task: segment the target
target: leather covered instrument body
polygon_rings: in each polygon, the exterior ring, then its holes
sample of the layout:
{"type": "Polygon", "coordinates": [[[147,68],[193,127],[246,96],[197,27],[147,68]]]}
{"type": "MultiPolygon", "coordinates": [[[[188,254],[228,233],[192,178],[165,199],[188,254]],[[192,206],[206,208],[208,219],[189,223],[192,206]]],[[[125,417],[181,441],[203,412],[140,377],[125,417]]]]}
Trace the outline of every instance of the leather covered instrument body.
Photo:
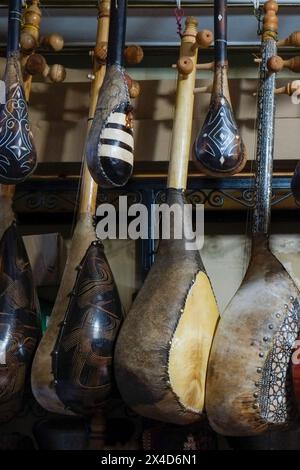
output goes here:
{"type": "Polygon", "coordinates": [[[10,0],[9,7],[8,39],[7,52],[7,61],[4,78],[5,88],[5,103],[0,105],[0,183],[9,184],[13,184],[21,182],[29,176],[34,170],[36,166],[36,152],[33,140],[33,136],[30,128],[27,105],[24,91],[19,59],[19,46],[20,28],[22,5],[22,0],[10,0]]]}
{"type": "Polygon", "coordinates": [[[294,342],[300,327],[299,291],[284,267],[270,251],[268,237],[272,190],[275,100],[274,96],[275,76],[267,71],[267,60],[276,54],[277,3],[269,0],[265,5],[264,29],[261,48],[262,54],[258,99],[257,144],[256,197],[252,229],[252,252],[248,269],[240,287],[223,314],[219,323],[214,340],[209,362],[207,381],[207,398],[206,407],[209,420],[214,430],[222,434],[235,436],[252,435],[288,426],[295,417],[295,408],[291,391],[290,359],[294,342]]]}
{"type": "Polygon", "coordinates": [[[242,170],[246,162],[247,157],[245,148],[233,113],[228,86],[227,35],[227,0],[215,0],[214,4],[215,38],[215,65],[213,89],[209,109],[201,131],[197,135],[194,145],[195,162],[205,174],[216,176],[224,176],[236,173],[242,170]]]}
{"type": "Polygon", "coordinates": [[[95,182],[103,187],[114,187],[123,186],[128,180],[131,175],[133,167],[133,155],[134,147],[133,136],[132,115],[128,87],[123,66],[123,52],[125,41],[127,0],[119,0],[112,4],[111,11],[107,65],[105,79],[98,100],[94,118],[87,141],[86,152],[88,168],[95,182]]]}

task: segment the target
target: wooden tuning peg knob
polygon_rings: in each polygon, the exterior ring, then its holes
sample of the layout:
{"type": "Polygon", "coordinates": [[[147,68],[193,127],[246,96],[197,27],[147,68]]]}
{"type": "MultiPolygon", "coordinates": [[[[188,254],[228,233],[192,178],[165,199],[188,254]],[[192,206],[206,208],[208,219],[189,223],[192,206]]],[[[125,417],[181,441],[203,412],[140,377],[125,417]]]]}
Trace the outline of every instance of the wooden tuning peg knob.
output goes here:
{"type": "Polygon", "coordinates": [[[140,46],[136,45],[131,45],[126,48],[124,52],[126,62],[130,65],[134,65],[138,64],[143,60],[144,54],[143,50],[140,46]]]}
{"type": "Polygon", "coordinates": [[[47,65],[45,58],[40,54],[34,53],[29,56],[26,62],[25,66],[25,70],[28,74],[33,76],[39,74],[43,74],[45,69],[47,65]]]}
{"type": "Polygon", "coordinates": [[[66,77],[66,71],[64,66],[60,64],[54,64],[49,67],[49,70],[47,76],[53,83],[59,83],[64,81],[66,77]]]}
{"type": "Polygon", "coordinates": [[[94,52],[94,54],[97,60],[101,63],[105,63],[107,56],[107,43],[105,42],[101,42],[95,47],[94,52]]]}
{"type": "Polygon", "coordinates": [[[268,0],[264,5],[264,11],[266,14],[272,12],[274,12],[276,14],[278,11],[278,5],[277,1],[273,0],[268,0]]]}
{"type": "Polygon", "coordinates": [[[41,42],[41,46],[42,46],[55,52],[57,52],[63,49],[64,45],[64,41],[63,37],[60,34],[54,33],[42,38],[41,42]]]}
{"type": "Polygon", "coordinates": [[[300,47],[300,31],[295,31],[297,32],[293,32],[288,38],[281,40],[280,39],[277,43],[277,46],[287,46],[300,47]]]}
{"type": "Polygon", "coordinates": [[[278,88],[275,90],[275,94],[287,94],[288,96],[292,96],[298,89],[300,92],[300,80],[296,80],[292,82],[287,84],[286,86],[278,88]]]}
{"type": "Polygon", "coordinates": [[[130,97],[131,98],[133,99],[139,96],[140,92],[140,86],[138,82],[134,80],[127,74],[125,74],[125,76],[127,84],[130,97]]]}
{"type": "Polygon", "coordinates": [[[193,70],[194,66],[193,61],[188,57],[184,56],[180,58],[177,63],[177,68],[180,74],[185,75],[189,75],[193,70]]]}
{"type": "Polygon", "coordinates": [[[210,46],[213,40],[213,35],[210,31],[205,29],[206,30],[199,31],[196,36],[196,41],[193,45],[191,50],[195,50],[197,48],[206,48],[210,46]]]}
{"type": "Polygon", "coordinates": [[[23,54],[28,55],[32,53],[37,47],[38,45],[36,39],[29,33],[25,31],[21,33],[20,39],[20,43],[21,49],[23,54]]]}
{"type": "Polygon", "coordinates": [[[296,57],[286,60],[283,59],[279,56],[273,56],[268,60],[267,65],[269,71],[275,73],[280,71],[286,68],[294,72],[300,72],[300,56],[296,57]]]}

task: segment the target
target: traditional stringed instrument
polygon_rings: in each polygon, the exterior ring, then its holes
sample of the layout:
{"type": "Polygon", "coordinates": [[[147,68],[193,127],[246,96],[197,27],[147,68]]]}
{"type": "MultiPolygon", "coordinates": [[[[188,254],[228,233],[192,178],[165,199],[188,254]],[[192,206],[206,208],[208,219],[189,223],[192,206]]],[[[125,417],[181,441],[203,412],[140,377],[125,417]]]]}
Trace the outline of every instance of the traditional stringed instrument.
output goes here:
{"type": "Polygon", "coordinates": [[[253,435],[266,431],[287,426],[295,416],[291,390],[291,381],[289,365],[293,344],[298,334],[300,323],[299,291],[286,270],[270,250],[268,239],[272,190],[275,99],[275,73],[269,73],[267,64],[270,58],[276,54],[276,42],[278,21],[277,16],[278,6],[276,1],[268,0],[264,6],[265,13],[263,25],[258,102],[257,133],[256,197],[252,228],[252,250],[250,262],[245,276],[240,287],[224,312],[218,325],[210,356],[207,379],[206,408],[210,423],[214,430],[221,434],[236,436],[253,435]]]}
{"type": "Polygon", "coordinates": [[[128,86],[123,65],[123,51],[125,42],[126,24],[127,0],[113,0],[111,6],[109,39],[108,46],[107,68],[103,85],[97,104],[94,119],[88,137],[86,149],[86,154],[88,167],[94,180],[103,187],[113,187],[125,185],[131,175],[133,167],[133,149],[134,145],[133,138],[132,109],[130,103],[128,86]]]}
{"type": "MultiPolygon", "coordinates": [[[[203,411],[206,371],[209,352],[218,316],[218,310],[212,289],[198,250],[186,250],[186,238],[176,239],[173,234],[169,240],[162,239],[153,265],[120,330],[115,351],[115,371],[118,387],[125,402],[139,414],[153,419],[180,424],[186,424],[199,420],[203,411]]],[[[186,22],[186,26],[182,39],[178,64],[178,77],[175,113],[167,190],[167,205],[177,204],[182,211],[186,202],[185,198],[191,135],[197,55],[196,30],[197,20],[190,16],[186,22]]],[[[186,226],[192,222],[183,216],[183,222],[186,226]]],[[[206,40],[203,45],[208,46],[206,40]]]]}
{"type": "MultiPolygon", "coordinates": [[[[122,320],[122,309],[118,293],[111,270],[106,259],[101,241],[96,239],[94,224],[94,217],[96,205],[97,186],[91,177],[85,162],[82,180],[79,215],[62,281],[46,332],[38,348],[32,368],[32,385],[34,394],[40,405],[52,412],[67,414],[80,414],[89,416],[101,412],[104,403],[110,394],[112,377],[112,356],[115,338],[122,320]]],[[[89,118],[89,124],[94,115],[98,93],[103,81],[105,70],[105,62],[99,62],[94,55],[94,80],[92,85],[89,118]]],[[[109,23],[109,15],[110,1],[102,0],[99,3],[99,16],[97,38],[97,46],[107,42],[109,23]]]]}
{"type": "Polygon", "coordinates": [[[224,176],[234,174],[242,170],[246,162],[247,158],[246,150],[239,131],[233,114],[228,85],[227,34],[227,0],[215,0],[214,4],[215,42],[215,63],[214,78],[210,106],[205,121],[201,130],[197,136],[194,145],[194,154],[196,163],[204,173],[214,176],[224,176]]]}
{"type": "Polygon", "coordinates": [[[19,61],[20,57],[19,43],[20,37],[20,27],[22,15],[22,0],[9,0],[8,28],[7,61],[4,78],[5,90],[5,103],[0,105],[0,183],[8,184],[21,182],[29,176],[34,170],[36,166],[36,152],[30,127],[27,106],[25,98],[19,61]]]}
{"type": "MultiPolygon", "coordinates": [[[[0,185],[0,200],[1,204],[0,225],[0,356],[0,422],[4,422],[14,417],[21,409],[26,378],[31,365],[34,353],[41,335],[41,328],[37,295],[35,290],[32,271],[22,236],[19,234],[12,206],[15,189],[15,185],[0,185]]],[[[29,102],[30,86],[25,91],[25,100],[29,102]]]]}

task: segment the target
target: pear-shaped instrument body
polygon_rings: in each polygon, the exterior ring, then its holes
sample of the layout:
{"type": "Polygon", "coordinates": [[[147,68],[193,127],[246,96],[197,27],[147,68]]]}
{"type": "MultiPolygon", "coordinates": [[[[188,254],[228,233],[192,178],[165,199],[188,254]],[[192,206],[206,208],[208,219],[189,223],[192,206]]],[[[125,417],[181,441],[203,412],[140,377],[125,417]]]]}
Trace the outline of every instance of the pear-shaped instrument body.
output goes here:
{"type": "Polygon", "coordinates": [[[13,222],[3,235],[0,244],[0,421],[6,421],[15,415],[21,408],[26,376],[30,367],[37,344],[40,337],[40,320],[36,295],[34,288],[33,277],[27,254],[21,236],[18,234],[16,224],[13,222]]]}
{"type": "Polygon", "coordinates": [[[198,164],[204,172],[213,175],[230,174],[235,173],[241,170],[245,164],[246,158],[246,154],[245,147],[238,129],[231,106],[225,96],[214,96],[210,105],[208,113],[201,131],[196,138],[194,145],[194,152],[198,164]]]}
{"type": "Polygon", "coordinates": [[[53,360],[54,383],[58,397],[65,406],[76,414],[93,415],[103,404],[110,394],[112,386],[112,359],[115,340],[123,316],[121,304],[112,273],[105,256],[103,246],[100,241],[96,241],[91,244],[78,268],[78,273],[74,288],[70,295],[70,302],[64,319],[61,325],[60,330],[54,350],[52,354],[53,360]]]}

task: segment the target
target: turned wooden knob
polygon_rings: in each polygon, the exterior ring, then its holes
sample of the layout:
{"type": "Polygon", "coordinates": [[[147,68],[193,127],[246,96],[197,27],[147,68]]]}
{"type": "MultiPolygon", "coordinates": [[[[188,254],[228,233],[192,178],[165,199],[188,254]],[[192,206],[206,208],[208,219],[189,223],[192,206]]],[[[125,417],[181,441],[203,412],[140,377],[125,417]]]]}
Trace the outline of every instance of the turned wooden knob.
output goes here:
{"type": "Polygon", "coordinates": [[[29,33],[25,31],[21,33],[20,40],[20,44],[22,52],[27,55],[32,53],[34,49],[36,49],[38,45],[36,39],[29,33]]]}
{"type": "Polygon", "coordinates": [[[41,46],[42,46],[53,51],[57,52],[63,49],[64,45],[64,41],[63,37],[60,34],[54,33],[42,38],[41,42],[41,46]]]}
{"type": "Polygon", "coordinates": [[[183,56],[183,57],[180,58],[177,63],[177,68],[180,74],[184,75],[188,75],[193,71],[194,65],[192,60],[188,57],[183,56]]]}
{"type": "Polygon", "coordinates": [[[277,46],[287,46],[300,47],[300,31],[295,31],[297,32],[293,32],[288,38],[281,40],[278,41],[277,46]]]}
{"type": "Polygon", "coordinates": [[[28,59],[26,62],[25,69],[28,74],[33,75],[42,74],[47,66],[47,64],[45,58],[40,54],[34,53],[28,57],[28,59]]]}
{"type": "Polygon", "coordinates": [[[296,57],[286,60],[283,59],[279,56],[273,56],[268,60],[267,65],[269,71],[275,73],[280,71],[286,68],[294,72],[300,72],[300,56],[296,57]]]}
{"type": "Polygon", "coordinates": [[[126,48],[124,52],[126,62],[130,65],[134,65],[139,64],[142,60],[144,56],[143,50],[140,46],[136,45],[131,45],[126,48]]]}
{"type": "Polygon", "coordinates": [[[94,54],[97,60],[101,63],[105,63],[107,56],[107,43],[105,42],[101,42],[95,47],[94,52],[94,54]]]}
{"type": "Polygon", "coordinates": [[[49,71],[47,75],[50,80],[54,83],[57,83],[62,82],[65,80],[66,76],[66,71],[64,66],[60,64],[55,64],[49,67],[49,71]]]}
{"type": "Polygon", "coordinates": [[[277,1],[273,0],[268,0],[264,5],[264,11],[266,14],[272,12],[278,13],[278,5],[277,1]]]}
{"type": "Polygon", "coordinates": [[[300,90],[300,80],[296,80],[294,81],[289,83],[285,86],[280,88],[278,88],[275,90],[275,94],[286,94],[290,96],[292,96],[296,91],[300,90]]]}
{"type": "Polygon", "coordinates": [[[140,93],[140,86],[138,82],[134,80],[127,74],[125,74],[125,76],[127,84],[130,97],[131,98],[136,98],[140,93]]]}
{"type": "Polygon", "coordinates": [[[199,31],[196,36],[196,41],[193,45],[192,48],[193,50],[198,47],[199,48],[206,48],[210,46],[213,40],[213,35],[211,31],[204,29],[206,30],[199,31]]]}
{"type": "Polygon", "coordinates": [[[37,0],[32,0],[32,4],[27,8],[25,10],[23,16],[23,25],[22,29],[25,30],[30,30],[30,31],[37,41],[39,34],[39,30],[41,19],[41,11],[39,7],[39,1],[37,0]]]}

